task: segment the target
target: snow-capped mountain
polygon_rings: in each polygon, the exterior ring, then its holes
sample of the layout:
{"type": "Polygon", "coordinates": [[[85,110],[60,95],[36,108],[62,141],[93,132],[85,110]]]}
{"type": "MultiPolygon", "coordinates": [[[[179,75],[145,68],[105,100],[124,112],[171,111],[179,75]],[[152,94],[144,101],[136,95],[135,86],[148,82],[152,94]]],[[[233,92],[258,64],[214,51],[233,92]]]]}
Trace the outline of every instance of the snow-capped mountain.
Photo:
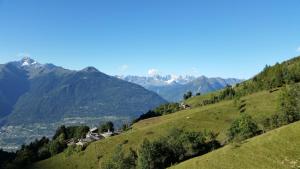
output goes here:
{"type": "Polygon", "coordinates": [[[6,64],[10,64],[18,68],[26,71],[29,78],[33,78],[38,75],[42,75],[46,73],[48,73],[54,70],[57,70],[70,71],[72,70],[67,70],[61,67],[57,66],[53,64],[45,63],[47,64],[42,64],[29,57],[24,57],[24,58],[18,61],[16,61],[8,63],[6,64]]]}
{"type": "Polygon", "coordinates": [[[169,75],[163,76],[159,75],[151,76],[135,76],[129,75],[127,76],[116,76],[119,78],[125,80],[129,82],[135,83],[147,88],[147,87],[158,86],[163,86],[170,85],[179,84],[183,85],[188,83],[196,79],[196,77],[194,76],[183,76],[169,75]]]}
{"type": "Polygon", "coordinates": [[[221,78],[208,78],[204,76],[197,77],[193,76],[181,76],[169,75],[163,76],[159,75],[151,76],[134,76],[128,75],[130,76],[118,76],[118,78],[125,80],[132,83],[135,83],[144,87],[147,89],[155,92],[170,102],[179,101],[182,99],[183,94],[191,90],[194,94],[199,92],[203,94],[221,89],[229,85],[234,85],[244,80],[232,78],[225,79],[221,78]]]}

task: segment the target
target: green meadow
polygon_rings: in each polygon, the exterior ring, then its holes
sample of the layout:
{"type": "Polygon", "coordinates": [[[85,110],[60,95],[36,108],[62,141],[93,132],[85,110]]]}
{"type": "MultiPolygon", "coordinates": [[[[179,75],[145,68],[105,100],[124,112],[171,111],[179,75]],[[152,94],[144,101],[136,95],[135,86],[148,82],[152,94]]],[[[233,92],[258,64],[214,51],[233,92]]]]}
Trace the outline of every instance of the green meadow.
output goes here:
{"type": "MultiPolygon", "coordinates": [[[[240,98],[238,102],[233,100],[222,101],[218,103],[204,106],[199,106],[202,100],[210,97],[210,94],[201,96],[196,96],[186,101],[193,107],[190,109],[181,111],[171,114],[144,120],[137,123],[132,126],[132,129],[117,136],[116,136],[90,144],[84,151],[76,153],[68,153],[66,151],[48,159],[34,164],[31,168],[38,169],[51,169],[55,168],[74,169],[101,169],[101,162],[109,158],[117,145],[122,144],[126,151],[130,148],[137,150],[145,138],[153,140],[165,135],[171,128],[182,128],[189,131],[198,131],[211,130],[219,133],[218,140],[223,144],[226,140],[226,136],[227,130],[234,119],[236,119],[241,113],[239,107],[240,104],[244,104],[245,113],[250,114],[258,124],[262,126],[261,121],[266,117],[270,116],[278,111],[276,105],[279,91],[271,92],[267,91],[263,91],[240,98]]],[[[196,162],[192,162],[190,163],[183,163],[183,165],[193,166],[197,167],[196,162]]],[[[222,149],[230,149],[226,147],[216,151],[225,151],[222,149]]],[[[227,166],[231,165],[229,162],[227,166]]]]}

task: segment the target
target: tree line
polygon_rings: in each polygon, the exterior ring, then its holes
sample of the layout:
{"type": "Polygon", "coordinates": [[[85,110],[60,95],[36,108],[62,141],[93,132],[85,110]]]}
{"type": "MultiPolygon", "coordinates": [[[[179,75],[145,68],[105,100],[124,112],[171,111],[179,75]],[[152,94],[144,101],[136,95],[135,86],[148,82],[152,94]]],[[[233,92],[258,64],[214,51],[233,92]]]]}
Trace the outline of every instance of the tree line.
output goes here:
{"type": "Polygon", "coordinates": [[[216,140],[217,134],[213,132],[195,132],[185,131],[181,129],[172,129],[164,136],[152,141],[145,139],[137,151],[136,151],[131,148],[129,149],[129,153],[126,154],[124,150],[122,149],[123,145],[119,145],[109,159],[105,161],[101,165],[103,169],[163,169],[180,162],[191,158],[200,155],[207,153],[218,148],[222,145],[216,140]]]}

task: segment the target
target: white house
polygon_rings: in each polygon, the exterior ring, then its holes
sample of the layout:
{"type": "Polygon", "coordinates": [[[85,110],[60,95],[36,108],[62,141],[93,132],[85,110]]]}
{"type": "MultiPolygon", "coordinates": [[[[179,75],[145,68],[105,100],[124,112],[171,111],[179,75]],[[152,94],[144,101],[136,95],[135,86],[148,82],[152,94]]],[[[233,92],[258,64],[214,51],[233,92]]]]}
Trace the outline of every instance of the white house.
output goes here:
{"type": "Polygon", "coordinates": [[[86,135],[86,138],[90,139],[94,141],[95,141],[99,140],[103,138],[102,136],[98,134],[98,128],[95,127],[91,129],[90,130],[86,135]]]}
{"type": "Polygon", "coordinates": [[[180,106],[181,107],[184,109],[190,109],[192,107],[190,106],[189,105],[182,102],[180,106]]]}

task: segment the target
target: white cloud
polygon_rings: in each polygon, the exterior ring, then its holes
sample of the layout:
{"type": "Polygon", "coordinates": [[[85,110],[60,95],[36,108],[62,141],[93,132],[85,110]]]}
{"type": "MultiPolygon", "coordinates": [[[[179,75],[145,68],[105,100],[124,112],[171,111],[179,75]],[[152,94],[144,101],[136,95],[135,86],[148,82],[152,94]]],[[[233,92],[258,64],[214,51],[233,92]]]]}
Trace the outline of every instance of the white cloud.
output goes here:
{"type": "Polygon", "coordinates": [[[148,75],[151,76],[155,76],[159,74],[159,70],[155,69],[149,69],[148,71],[148,75]]]}
{"type": "Polygon", "coordinates": [[[297,52],[300,52],[300,45],[297,49],[297,52]]]}

